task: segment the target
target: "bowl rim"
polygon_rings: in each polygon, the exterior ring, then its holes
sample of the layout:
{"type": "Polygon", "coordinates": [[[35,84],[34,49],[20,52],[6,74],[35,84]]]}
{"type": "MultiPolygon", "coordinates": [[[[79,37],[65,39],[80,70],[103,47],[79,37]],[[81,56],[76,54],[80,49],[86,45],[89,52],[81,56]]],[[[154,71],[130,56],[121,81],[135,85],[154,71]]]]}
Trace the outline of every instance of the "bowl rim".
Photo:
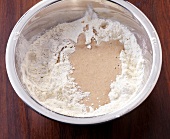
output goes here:
{"type": "Polygon", "coordinates": [[[138,95],[137,99],[131,101],[125,106],[121,109],[113,113],[109,113],[104,115],[92,117],[75,117],[67,116],[57,113],[51,111],[47,109],[40,104],[34,101],[25,91],[21,85],[17,75],[16,73],[15,64],[15,60],[14,56],[15,48],[17,43],[17,39],[15,39],[18,33],[23,29],[24,25],[28,22],[31,17],[39,11],[55,2],[61,1],[59,0],[44,0],[42,1],[41,1],[35,5],[22,16],[13,29],[11,33],[7,44],[6,53],[6,66],[8,77],[12,85],[12,86],[17,94],[27,105],[40,114],[54,120],[66,123],[75,124],[93,124],[100,123],[112,120],[117,118],[131,111],[141,104],[149,95],[153,89],[157,81],[160,74],[162,63],[162,53],[161,44],[157,33],[155,29],[149,20],[139,9],[129,2],[128,1],[118,0],[108,0],[117,4],[118,4],[133,14],[138,21],[142,24],[151,40],[151,44],[153,49],[153,62],[151,72],[149,77],[144,87],[138,95]]]}

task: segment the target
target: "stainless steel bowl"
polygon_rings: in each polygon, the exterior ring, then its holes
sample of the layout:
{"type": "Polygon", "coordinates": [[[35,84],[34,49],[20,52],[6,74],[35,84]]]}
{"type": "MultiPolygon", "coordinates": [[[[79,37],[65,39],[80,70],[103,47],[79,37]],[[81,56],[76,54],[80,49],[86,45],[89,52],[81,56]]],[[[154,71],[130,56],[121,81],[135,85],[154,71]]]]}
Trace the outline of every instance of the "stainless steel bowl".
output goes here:
{"type": "Polygon", "coordinates": [[[55,120],[67,123],[78,124],[92,124],[99,123],[111,120],[119,117],[129,112],[135,108],[143,102],[148,96],[150,94],[156,83],[160,73],[162,61],[162,54],[160,41],[156,32],[153,26],[148,19],[142,12],[129,2],[121,0],[109,0],[111,1],[103,0],[64,0],[60,1],[56,0],[43,0],[34,6],[27,12],[25,13],[15,26],[9,38],[6,51],[6,66],[8,75],[11,83],[14,89],[20,98],[33,109],[39,113],[45,116],[55,120]],[[24,88],[24,86],[21,82],[20,77],[20,72],[18,69],[20,63],[16,60],[18,55],[16,54],[19,48],[19,44],[22,42],[24,47],[19,49],[22,51],[26,51],[26,48],[30,46],[26,43],[32,40],[33,41],[32,37],[42,33],[44,30],[49,29],[59,23],[75,20],[83,16],[84,12],[87,8],[87,5],[91,5],[101,18],[107,18],[118,21],[125,25],[135,34],[136,38],[142,49],[145,60],[145,75],[143,83],[141,88],[136,97],[135,97],[125,106],[121,108],[115,112],[99,116],[86,118],[78,118],[66,116],[51,111],[47,109],[35,101],[24,88]]]}

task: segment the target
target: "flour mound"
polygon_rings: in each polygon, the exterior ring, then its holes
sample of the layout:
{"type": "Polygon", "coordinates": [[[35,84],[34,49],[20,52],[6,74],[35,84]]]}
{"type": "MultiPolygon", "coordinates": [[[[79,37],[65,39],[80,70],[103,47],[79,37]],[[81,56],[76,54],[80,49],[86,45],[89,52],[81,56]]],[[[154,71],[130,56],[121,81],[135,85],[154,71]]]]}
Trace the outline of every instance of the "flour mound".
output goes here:
{"type": "Polygon", "coordinates": [[[108,19],[99,19],[96,13],[92,10],[88,10],[83,18],[80,19],[73,22],[59,24],[55,27],[47,31],[33,42],[30,46],[29,51],[28,49],[25,56],[23,59],[20,70],[22,74],[22,82],[26,87],[28,91],[34,99],[45,107],[53,111],[66,115],[78,117],[86,117],[100,115],[115,111],[125,105],[137,92],[142,83],[144,72],[144,61],[141,50],[133,33],[129,31],[127,27],[118,22],[114,22],[108,19]],[[111,102],[110,103],[100,107],[96,110],[90,107],[90,112],[87,112],[86,106],[80,103],[83,98],[89,96],[90,92],[83,92],[75,81],[75,79],[70,76],[74,69],[69,60],[69,55],[75,51],[75,46],[78,37],[81,33],[85,33],[87,49],[90,51],[91,47],[90,45],[92,38],[96,40],[97,44],[99,44],[103,41],[118,40],[124,45],[124,50],[122,50],[120,54],[120,58],[122,69],[121,75],[118,75],[115,81],[111,83],[110,88],[109,97],[111,102]]]}

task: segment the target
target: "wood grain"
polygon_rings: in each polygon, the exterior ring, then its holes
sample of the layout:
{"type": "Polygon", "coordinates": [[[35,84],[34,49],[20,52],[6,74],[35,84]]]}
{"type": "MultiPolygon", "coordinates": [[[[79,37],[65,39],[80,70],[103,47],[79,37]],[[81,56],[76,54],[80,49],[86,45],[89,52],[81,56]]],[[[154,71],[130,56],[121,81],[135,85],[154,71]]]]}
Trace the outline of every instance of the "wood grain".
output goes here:
{"type": "Polygon", "coordinates": [[[0,0],[0,69],[0,139],[55,139],[53,138],[60,139],[108,139],[128,139],[170,139],[170,62],[169,64],[170,56],[170,0],[128,0],[142,10],[151,21],[155,27],[159,35],[162,44],[163,56],[163,62],[161,74],[159,78],[158,82],[151,94],[144,103],[143,103],[137,108],[128,114],[118,119],[102,124],[87,126],[83,126],[71,125],[58,122],[48,119],[38,114],[23,103],[21,99],[17,96],[11,85],[9,81],[6,73],[5,60],[5,54],[7,41],[11,31],[18,20],[27,10],[40,0],[0,0]]]}

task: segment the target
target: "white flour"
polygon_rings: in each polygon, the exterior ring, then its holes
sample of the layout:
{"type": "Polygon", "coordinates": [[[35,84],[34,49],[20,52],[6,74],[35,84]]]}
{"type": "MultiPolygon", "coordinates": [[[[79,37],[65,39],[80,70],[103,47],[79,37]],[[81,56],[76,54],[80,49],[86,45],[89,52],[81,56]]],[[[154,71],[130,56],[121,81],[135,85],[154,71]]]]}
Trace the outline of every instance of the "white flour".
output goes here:
{"type": "Polygon", "coordinates": [[[60,24],[50,30],[47,31],[35,41],[31,44],[30,48],[26,54],[21,66],[22,77],[22,81],[34,99],[47,108],[53,111],[66,115],[80,117],[84,117],[100,115],[115,111],[123,106],[135,95],[139,88],[143,79],[144,71],[144,61],[140,47],[137,43],[135,36],[123,25],[118,22],[114,22],[108,19],[99,19],[96,14],[91,10],[89,10],[84,17],[76,21],[70,23],[66,23],[60,24]],[[118,40],[124,44],[124,50],[121,51],[120,58],[122,69],[121,75],[118,75],[115,82],[110,85],[111,92],[110,90],[109,97],[111,102],[103,106],[96,110],[90,107],[90,112],[86,112],[86,107],[84,104],[80,104],[79,101],[88,96],[91,92],[82,92],[79,86],[74,82],[74,78],[71,78],[70,75],[73,71],[74,67],[70,64],[69,59],[69,55],[75,51],[75,46],[78,37],[81,33],[85,33],[86,39],[87,49],[91,49],[90,43],[92,38],[96,38],[95,39],[99,45],[101,41],[118,40]],[[88,30],[84,29],[88,26],[88,30]]]}

